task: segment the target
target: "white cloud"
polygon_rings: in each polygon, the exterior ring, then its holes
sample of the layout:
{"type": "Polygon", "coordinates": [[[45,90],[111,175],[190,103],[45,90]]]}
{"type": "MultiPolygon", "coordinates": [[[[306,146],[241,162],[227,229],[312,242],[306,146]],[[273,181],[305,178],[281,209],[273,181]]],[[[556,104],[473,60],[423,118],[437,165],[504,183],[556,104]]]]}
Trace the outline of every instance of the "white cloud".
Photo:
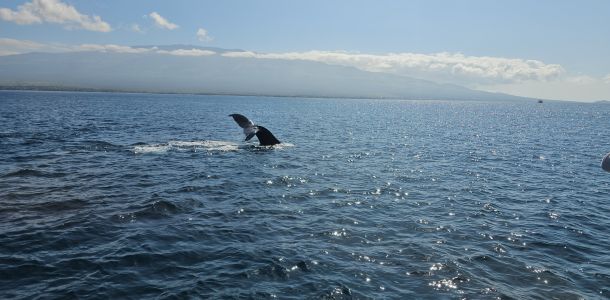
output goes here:
{"type": "Polygon", "coordinates": [[[240,51],[236,52],[226,52],[221,55],[226,57],[241,58],[263,58],[265,57],[261,57],[260,54],[254,53],[256,52],[246,51],[240,51]]]}
{"type": "Polygon", "coordinates": [[[207,50],[195,49],[176,49],[178,50],[173,50],[169,51],[165,50],[159,50],[155,52],[161,54],[166,54],[178,56],[207,56],[216,54],[216,52],[207,50]]]}
{"type": "Polygon", "coordinates": [[[606,75],[603,79],[603,80],[606,84],[610,84],[610,74],[606,75]]]}
{"type": "Polygon", "coordinates": [[[28,4],[25,4],[19,7],[19,11],[14,11],[10,9],[6,8],[0,8],[0,19],[22,25],[37,23],[42,23],[42,19],[38,16],[34,14],[31,10],[26,8],[28,4]]]}
{"type": "Polygon", "coordinates": [[[443,82],[462,84],[473,82],[479,83],[518,82],[533,80],[550,80],[558,78],[566,72],[559,64],[546,64],[540,61],[497,57],[486,57],[466,56],[460,53],[441,53],[429,54],[407,53],[392,53],[381,55],[354,53],[339,51],[309,51],[307,52],[270,53],[236,52],[230,52],[222,55],[229,57],[244,57],[291,60],[304,60],[321,62],[331,64],[355,67],[366,71],[383,72],[409,76],[443,82]]]}
{"type": "Polygon", "coordinates": [[[160,15],[156,12],[153,12],[148,15],[154,20],[154,21],[157,26],[170,30],[173,30],[178,28],[179,26],[173,23],[172,23],[160,15]]]}
{"type": "Polygon", "coordinates": [[[105,22],[98,16],[91,16],[83,14],[77,11],[75,7],[57,0],[33,0],[19,6],[16,11],[6,8],[0,8],[0,19],[22,25],[32,24],[51,23],[61,24],[68,29],[73,29],[75,28],[101,32],[108,32],[112,30],[111,26],[105,22]]]}
{"type": "Polygon", "coordinates": [[[63,52],[70,51],[71,47],[65,45],[57,44],[45,44],[27,40],[21,40],[6,38],[0,38],[0,56],[26,53],[39,51],[40,52],[63,52]]]}
{"type": "Polygon", "coordinates": [[[80,51],[90,51],[103,52],[126,53],[144,53],[152,51],[155,48],[136,48],[128,46],[124,46],[112,44],[83,44],[73,49],[73,50],[80,51]]]}
{"type": "Polygon", "coordinates": [[[168,55],[181,56],[207,56],[216,54],[216,52],[207,50],[195,49],[187,49],[165,50],[160,50],[156,47],[146,48],[138,48],[134,47],[117,45],[113,44],[83,44],[71,50],[73,51],[90,51],[101,52],[124,53],[140,54],[141,53],[152,53],[168,55]]]}
{"type": "Polygon", "coordinates": [[[20,40],[5,38],[0,38],[0,55],[10,55],[22,53],[35,51],[41,49],[43,49],[45,45],[36,42],[24,40],[20,40]]]}
{"type": "Polygon", "coordinates": [[[565,81],[574,84],[581,85],[585,85],[592,84],[600,82],[600,79],[592,77],[593,76],[583,75],[577,75],[575,76],[570,76],[565,78],[565,81]]]}
{"type": "Polygon", "coordinates": [[[199,40],[199,41],[206,42],[213,40],[213,38],[208,34],[207,30],[203,29],[204,28],[199,28],[196,33],[196,35],[199,40]]]}
{"type": "Polygon", "coordinates": [[[0,56],[28,53],[37,51],[42,52],[64,52],[85,51],[111,53],[130,53],[134,54],[151,53],[179,56],[209,56],[217,53],[213,51],[193,48],[189,49],[160,50],[156,47],[135,47],[112,44],[89,44],[73,45],[51,44],[38,43],[33,41],[4,38],[0,38],[0,56]]]}

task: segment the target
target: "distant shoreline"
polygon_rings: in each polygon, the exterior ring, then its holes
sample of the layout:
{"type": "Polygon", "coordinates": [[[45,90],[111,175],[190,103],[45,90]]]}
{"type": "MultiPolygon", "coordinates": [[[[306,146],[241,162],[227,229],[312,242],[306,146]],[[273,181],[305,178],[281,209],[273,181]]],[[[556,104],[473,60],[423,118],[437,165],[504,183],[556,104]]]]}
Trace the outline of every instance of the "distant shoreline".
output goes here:
{"type": "MultiPolygon", "coordinates": [[[[453,101],[452,100],[438,99],[415,99],[393,98],[380,98],[358,97],[323,96],[301,95],[279,95],[257,94],[222,93],[202,92],[191,92],[149,91],[131,90],[109,89],[83,88],[57,87],[33,86],[0,86],[0,91],[20,91],[43,92],[71,92],[94,93],[113,93],[134,94],[185,95],[219,96],[257,97],[299,98],[326,99],[349,99],[372,100],[411,100],[409,101],[424,100],[453,101]]],[[[473,101],[482,101],[480,100],[470,100],[473,101]]]]}
{"type": "MultiPolygon", "coordinates": [[[[157,91],[135,90],[110,89],[88,88],[77,87],[33,85],[14,86],[8,85],[4,86],[0,85],[0,91],[20,91],[43,92],[71,92],[94,93],[113,93],[136,94],[146,94],[189,95],[218,96],[258,97],[296,98],[323,99],[343,99],[366,100],[394,100],[417,101],[465,101],[488,102],[527,102],[528,100],[537,101],[534,99],[524,98],[521,100],[501,100],[469,99],[450,99],[428,98],[419,98],[415,99],[382,97],[375,98],[369,97],[349,96],[333,96],[311,95],[286,95],[252,94],[201,92],[157,91]]],[[[544,99],[544,101],[556,101],[569,102],[571,101],[544,99]]]]}

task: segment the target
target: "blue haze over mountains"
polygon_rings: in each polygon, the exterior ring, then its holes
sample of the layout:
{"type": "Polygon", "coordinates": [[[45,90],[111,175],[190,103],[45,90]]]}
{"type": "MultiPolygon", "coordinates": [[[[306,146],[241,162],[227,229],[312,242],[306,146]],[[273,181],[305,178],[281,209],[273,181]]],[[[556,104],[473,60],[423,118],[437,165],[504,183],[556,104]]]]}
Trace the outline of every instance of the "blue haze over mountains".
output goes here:
{"type": "MultiPolygon", "coordinates": [[[[87,51],[55,53],[32,53],[4,56],[0,56],[0,88],[76,89],[139,92],[184,93],[326,97],[462,100],[518,100],[526,98],[503,94],[478,91],[455,85],[440,84],[425,80],[383,73],[369,72],[350,67],[333,65],[313,61],[268,59],[247,57],[224,57],[221,53],[243,50],[200,47],[186,45],[156,46],[160,50],[195,49],[212,51],[216,54],[204,56],[178,56],[153,52],[137,53],[126,53],[87,51]]],[[[136,46],[150,48],[154,46],[136,46]]]]}

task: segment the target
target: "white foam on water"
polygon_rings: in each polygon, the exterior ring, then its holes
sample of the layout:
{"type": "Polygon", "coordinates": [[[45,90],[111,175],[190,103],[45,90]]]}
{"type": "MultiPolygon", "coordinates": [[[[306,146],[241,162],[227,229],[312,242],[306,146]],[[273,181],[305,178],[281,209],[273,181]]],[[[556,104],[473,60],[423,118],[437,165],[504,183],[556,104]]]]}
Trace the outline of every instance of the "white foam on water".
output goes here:
{"type": "Polygon", "coordinates": [[[177,141],[173,140],[166,143],[152,144],[134,146],[131,150],[134,154],[161,153],[165,153],[171,151],[218,151],[223,152],[236,151],[251,147],[276,149],[280,150],[296,146],[294,144],[288,143],[283,143],[271,146],[265,146],[245,145],[227,141],[213,141],[209,140],[193,141],[177,141]]]}
{"type": "Polygon", "coordinates": [[[151,145],[142,145],[134,146],[132,150],[135,154],[158,153],[162,153],[166,152],[170,149],[170,145],[164,144],[153,144],[151,145]]]}
{"type": "Polygon", "coordinates": [[[237,143],[224,141],[201,141],[201,147],[207,150],[214,151],[235,151],[239,150],[239,146],[237,143]]]}
{"type": "Polygon", "coordinates": [[[295,145],[291,143],[281,143],[271,146],[263,146],[266,147],[272,147],[276,149],[284,149],[294,147],[295,145]]]}
{"type": "Polygon", "coordinates": [[[158,153],[164,153],[170,151],[235,151],[239,150],[239,145],[235,143],[226,141],[211,141],[205,140],[203,141],[170,141],[167,143],[143,145],[138,145],[133,147],[132,150],[135,154],[158,153]]]}
{"type": "Polygon", "coordinates": [[[197,147],[197,146],[201,147],[203,146],[205,141],[169,141],[169,143],[168,144],[174,147],[197,147]]]}

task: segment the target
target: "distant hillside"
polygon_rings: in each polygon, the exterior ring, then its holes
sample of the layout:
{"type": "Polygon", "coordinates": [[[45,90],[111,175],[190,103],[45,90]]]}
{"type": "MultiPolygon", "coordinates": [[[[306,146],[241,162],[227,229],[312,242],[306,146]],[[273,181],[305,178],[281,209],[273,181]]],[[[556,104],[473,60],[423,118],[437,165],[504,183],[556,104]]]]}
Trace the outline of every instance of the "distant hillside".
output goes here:
{"type": "MultiPolygon", "coordinates": [[[[56,53],[32,53],[0,57],[0,87],[11,88],[28,87],[42,89],[60,89],[64,87],[73,89],[177,93],[194,93],[293,96],[372,98],[426,99],[455,100],[515,100],[524,98],[503,94],[487,93],[453,85],[442,85],[428,81],[388,74],[368,72],[353,68],[308,61],[231,57],[221,56],[228,51],[242,51],[214,48],[200,48],[200,50],[213,51],[217,54],[200,56],[182,56],[149,52],[140,53],[84,52],[56,53]]],[[[167,51],[180,49],[181,45],[157,47],[167,51]]]]}

